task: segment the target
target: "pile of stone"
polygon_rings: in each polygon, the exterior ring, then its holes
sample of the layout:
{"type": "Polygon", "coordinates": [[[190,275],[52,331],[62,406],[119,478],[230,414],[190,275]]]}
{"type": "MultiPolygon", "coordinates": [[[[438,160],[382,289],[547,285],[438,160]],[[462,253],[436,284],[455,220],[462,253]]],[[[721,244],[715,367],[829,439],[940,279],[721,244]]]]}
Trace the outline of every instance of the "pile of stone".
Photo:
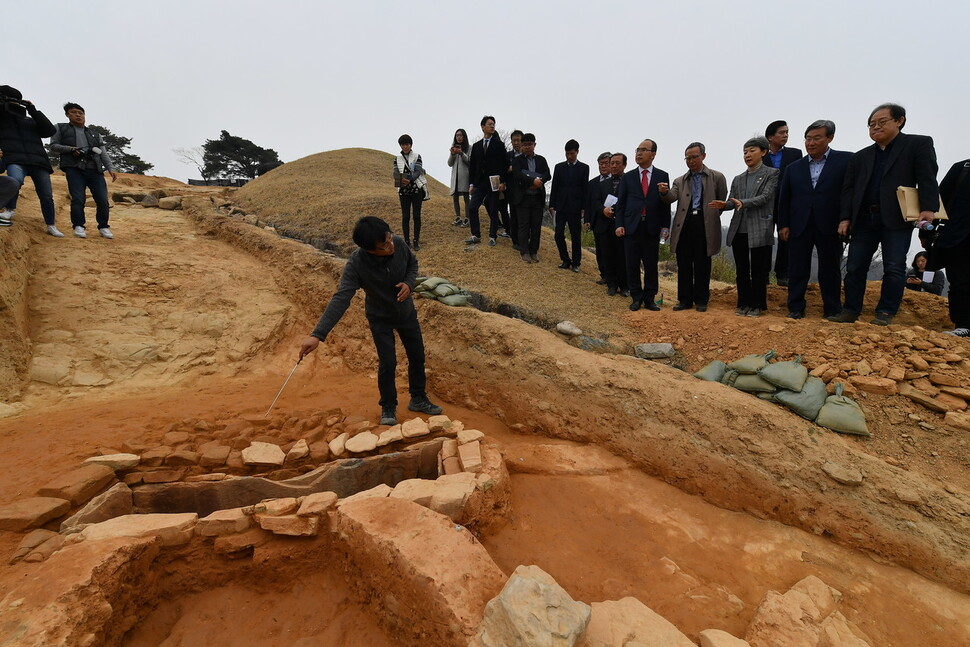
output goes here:
{"type": "Polygon", "coordinates": [[[113,202],[139,206],[159,208],[169,210],[178,210],[182,208],[182,196],[168,196],[164,190],[158,189],[154,189],[146,191],[116,191],[112,193],[112,198],[113,202]]]}
{"type": "MultiPolygon", "coordinates": [[[[437,480],[417,478],[404,480],[392,487],[384,484],[339,500],[336,493],[310,492],[304,496],[268,499],[256,505],[216,511],[199,521],[203,529],[212,524],[222,530],[200,530],[199,534],[210,536],[225,534],[230,527],[238,534],[255,525],[274,534],[307,536],[317,534],[320,513],[331,506],[320,503],[332,500],[333,506],[361,498],[378,497],[401,498],[416,502],[461,523],[471,523],[482,502],[474,499],[472,508],[467,507],[477,488],[485,493],[508,479],[500,455],[494,451],[490,456],[482,452],[483,432],[465,429],[462,423],[441,415],[428,419],[415,418],[375,434],[356,422],[356,435],[343,431],[327,445],[331,457],[372,454],[380,447],[437,437],[442,448],[437,454],[437,480]]],[[[26,536],[11,560],[42,561],[62,546],[66,535],[79,534],[84,538],[105,533],[154,532],[159,523],[176,537],[191,536],[190,527],[195,527],[198,516],[137,514],[139,490],[134,493],[130,486],[171,483],[183,476],[182,465],[191,461],[197,467],[206,454],[183,449],[166,454],[155,449],[142,454],[118,453],[91,457],[79,468],[59,477],[39,490],[38,495],[0,507],[0,529],[23,531],[43,526],[78,507],[74,515],[60,523],[60,533],[39,529],[26,536]],[[144,457],[177,457],[158,471],[136,471],[144,457]]],[[[281,466],[296,448],[298,454],[308,454],[308,444],[297,442],[286,453],[276,444],[255,441],[239,453],[244,464],[260,467],[281,466]]],[[[197,484],[243,478],[216,472],[185,478],[197,484]]],[[[279,485],[307,491],[306,479],[293,486],[279,485]]],[[[176,440],[185,440],[185,432],[169,431],[166,436],[177,435],[176,440]]],[[[231,501],[234,492],[228,487],[221,499],[231,501]]],[[[248,484],[238,490],[249,495],[256,486],[248,484]]],[[[219,458],[225,460],[227,451],[219,450],[219,458]]]]}

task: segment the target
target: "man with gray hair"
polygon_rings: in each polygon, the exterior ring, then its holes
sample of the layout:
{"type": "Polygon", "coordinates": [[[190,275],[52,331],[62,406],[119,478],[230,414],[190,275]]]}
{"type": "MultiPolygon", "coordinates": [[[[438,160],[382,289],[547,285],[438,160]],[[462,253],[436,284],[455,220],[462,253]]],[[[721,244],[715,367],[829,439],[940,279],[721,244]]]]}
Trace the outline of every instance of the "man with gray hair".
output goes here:
{"type": "Polygon", "coordinates": [[[779,184],[778,215],[779,239],[789,243],[788,319],[802,319],[806,308],[805,292],[810,279],[813,249],[818,257],[818,279],[823,305],[823,317],[838,315],[841,310],[840,294],[841,288],[840,262],[842,249],[839,233],[841,190],[852,153],[830,149],[836,128],[831,120],[817,120],[808,126],[805,132],[806,156],[788,166],[779,184]]]}

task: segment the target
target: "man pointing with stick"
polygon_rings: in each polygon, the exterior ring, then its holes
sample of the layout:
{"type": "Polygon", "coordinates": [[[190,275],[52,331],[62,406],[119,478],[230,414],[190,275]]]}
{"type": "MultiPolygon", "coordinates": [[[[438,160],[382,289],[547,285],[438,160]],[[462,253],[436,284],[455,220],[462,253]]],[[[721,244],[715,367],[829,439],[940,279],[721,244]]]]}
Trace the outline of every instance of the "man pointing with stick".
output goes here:
{"type": "Polygon", "coordinates": [[[397,393],[395,383],[396,359],[394,332],[401,338],[408,360],[409,391],[412,397],[407,409],[432,415],[441,414],[442,408],[430,402],[426,394],[425,357],[422,335],[411,295],[418,271],[417,259],[401,238],[392,235],[388,224],[380,218],[368,216],[358,220],[353,232],[353,240],[360,247],[349,256],[338,287],[312,333],[301,345],[299,359],[317,348],[343,316],[357,290],[361,288],[365,291],[365,312],[375,344],[379,360],[378,377],[382,425],[396,425],[397,393]]]}

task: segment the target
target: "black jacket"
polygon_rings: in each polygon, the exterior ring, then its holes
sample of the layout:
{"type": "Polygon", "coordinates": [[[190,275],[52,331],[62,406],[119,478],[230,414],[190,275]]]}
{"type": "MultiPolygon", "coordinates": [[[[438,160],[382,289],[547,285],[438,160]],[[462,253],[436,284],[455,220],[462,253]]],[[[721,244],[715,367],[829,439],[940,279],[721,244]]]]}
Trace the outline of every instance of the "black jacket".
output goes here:
{"type": "Polygon", "coordinates": [[[344,268],[339,285],[332,297],[311,335],[323,341],[345,313],[358,289],[363,288],[365,295],[365,314],[368,320],[403,322],[417,315],[411,295],[401,303],[396,300],[399,289],[394,286],[402,282],[407,284],[413,291],[418,271],[417,259],[401,237],[394,236],[394,253],[390,256],[377,256],[359,248],[351,254],[344,268]]]}
{"type": "Polygon", "coordinates": [[[935,244],[938,248],[945,248],[954,247],[964,241],[970,234],[970,159],[955,163],[947,173],[939,186],[940,198],[946,209],[949,219],[943,227],[935,244]],[[965,176],[964,167],[969,168],[965,176]]]}
{"type": "Polygon", "coordinates": [[[484,140],[480,140],[472,144],[469,167],[469,175],[470,183],[478,190],[482,189],[490,191],[489,176],[498,175],[501,182],[506,183],[509,164],[506,154],[505,145],[495,133],[490,141],[487,151],[484,150],[484,140]]]}
{"type": "Polygon", "coordinates": [[[5,164],[15,164],[39,166],[53,173],[51,162],[41,139],[51,137],[55,132],[55,127],[41,111],[33,109],[28,116],[27,111],[12,104],[7,104],[5,108],[0,108],[0,148],[3,152],[3,160],[5,164]]]}
{"type": "Polygon", "coordinates": [[[512,162],[511,191],[511,203],[517,205],[521,203],[526,194],[526,190],[532,187],[535,178],[540,178],[544,185],[537,190],[542,197],[543,204],[545,200],[545,183],[551,179],[550,171],[547,161],[541,155],[535,154],[535,173],[530,173],[528,169],[528,158],[524,155],[517,156],[512,162]]]}
{"type": "Polygon", "coordinates": [[[578,161],[571,166],[564,161],[556,164],[553,172],[553,176],[549,207],[555,210],[570,214],[579,214],[586,208],[587,194],[587,185],[589,181],[589,165],[578,161]]]}

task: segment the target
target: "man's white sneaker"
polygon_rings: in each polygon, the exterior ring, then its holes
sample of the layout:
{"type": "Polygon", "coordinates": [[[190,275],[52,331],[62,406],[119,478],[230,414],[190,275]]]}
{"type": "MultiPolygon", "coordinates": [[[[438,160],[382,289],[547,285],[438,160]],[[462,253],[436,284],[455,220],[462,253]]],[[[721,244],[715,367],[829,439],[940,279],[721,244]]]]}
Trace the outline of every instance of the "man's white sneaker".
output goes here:
{"type": "Polygon", "coordinates": [[[0,218],[8,220],[12,220],[16,214],[16,210],[3,209],[5,210],[0,210],[0,218]]]}
{"type": "Polygon", "coordinates": [[[0,212],[0,227],[8,227],[12,226],[12,221],[8,218],[7,218],[5,213],[0,212]]]}
{"type": "Polygon", "coordinates": [[[99,228],[99,232],[102,237],[108,239],[113,239],[113,234],[110,230],[110,229],[106,227],[104,228],[99,228]]]}
{"type": "Polygon", "coordinates": [[[951,331],[944,331],[943,334],[955,336],[960,337],[970,337],[970,329],[966,328],[956,328],[951,331]]]}
{"type": "Polygon", "coordinates": [[[55,225],[47,225],[46,232],[50,235],[54,237],[64,237],[64,234],[57,229],[55,225]]]}
{"type": "Polygon", "coordinates": [[[86,238],[86,229],[82,226],[76,226],[73,230],[74,235],[79,238],[86,238]]]}

